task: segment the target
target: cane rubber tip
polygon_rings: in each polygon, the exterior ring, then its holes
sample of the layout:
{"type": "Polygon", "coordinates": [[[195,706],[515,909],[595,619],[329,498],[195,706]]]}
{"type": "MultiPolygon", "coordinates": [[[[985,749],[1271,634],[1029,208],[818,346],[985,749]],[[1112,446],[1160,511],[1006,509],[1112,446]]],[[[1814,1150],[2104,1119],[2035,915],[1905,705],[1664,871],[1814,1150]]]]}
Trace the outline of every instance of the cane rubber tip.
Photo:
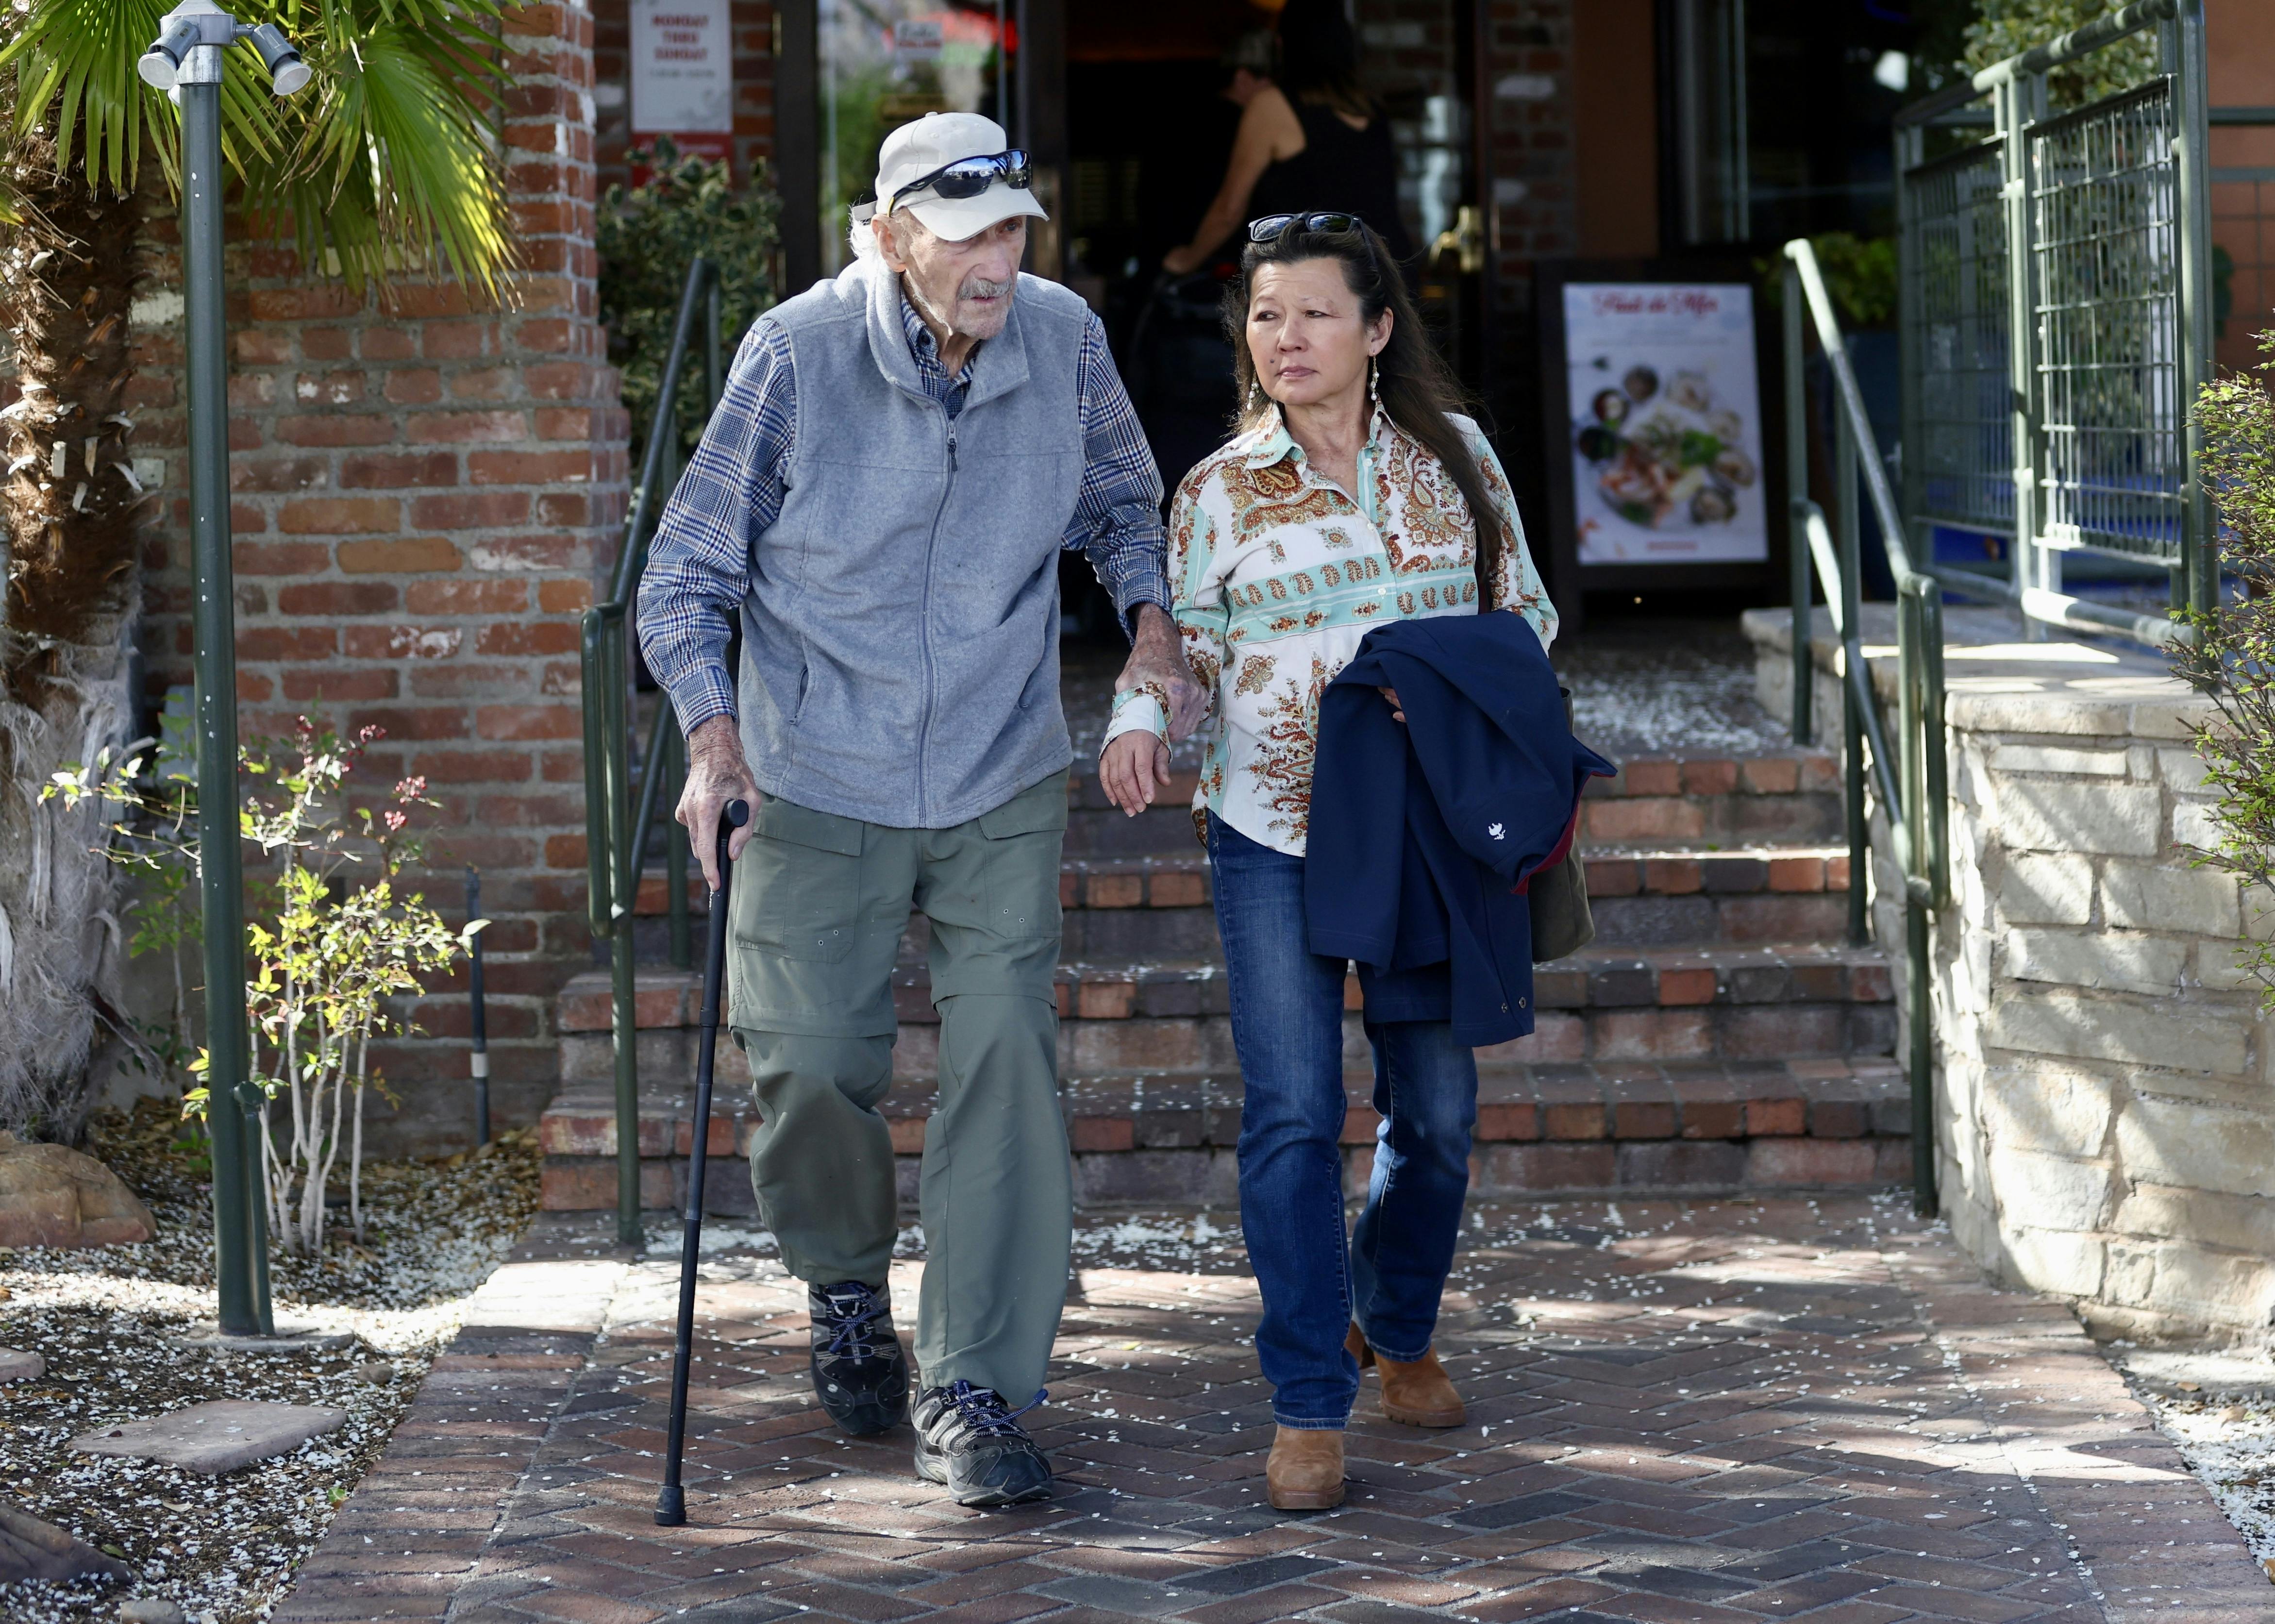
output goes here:
{"type": "Polygon", "coordinates": [[[667,1485],[661,1490],[654,1519],[659,1526],[676,1527],[684,1525],[686,1519],[684,1489],[676,1485],[667,1485]]]}
{"type": "Polygon", "coordinates": [[[724,810],[725,821],[731,827],[739,828],[749,823],[751,815],[749,804],[740,798],[728,802],[724,810]]]}

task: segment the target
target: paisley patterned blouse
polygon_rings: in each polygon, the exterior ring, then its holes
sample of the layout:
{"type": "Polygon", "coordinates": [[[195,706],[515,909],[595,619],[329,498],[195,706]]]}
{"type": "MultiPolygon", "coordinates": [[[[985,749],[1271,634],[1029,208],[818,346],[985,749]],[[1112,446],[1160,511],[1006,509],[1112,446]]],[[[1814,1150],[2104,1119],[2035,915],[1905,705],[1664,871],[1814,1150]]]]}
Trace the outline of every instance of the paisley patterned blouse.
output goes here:
{"type": "MultiPolygon", "coordinates": [[[[1473,526],[1464,499],[1437,458],[1378,408],[1357,466],[1360,502],[1311,469],[1277,412],[1198,465],[1179,487],[1170,512],[1169,573],[1185,655],[1211,697],[1206,749],[1193,810],[1198,827],[1210,810],[1250,839],[1291,856],[1305,850],[1318,710],[1323,691],[1355,654],[1369,627],[1382,620],[1478,612],[1473,526]]],[[[1530,623],[1547,647],[1558,621],[1531,559],[1502,467],[1474,421],[1456,416],[1514,544],[1502,557],[1496,601],[1530,623]]],[[[1107,737],[1139,729],[1164,731],[1161,698],[1141,689],[1118,695],[1107,737]]]]}

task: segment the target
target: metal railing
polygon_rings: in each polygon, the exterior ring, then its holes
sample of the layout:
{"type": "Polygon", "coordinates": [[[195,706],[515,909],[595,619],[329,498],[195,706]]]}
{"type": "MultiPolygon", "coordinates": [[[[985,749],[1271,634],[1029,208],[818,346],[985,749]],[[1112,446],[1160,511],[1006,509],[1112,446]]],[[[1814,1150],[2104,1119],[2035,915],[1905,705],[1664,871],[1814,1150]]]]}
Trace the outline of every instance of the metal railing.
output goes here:
{"type": "Polygon", "coordinates": [[[586,610],[582,619],[581,666],[590,925],[597,942],[606,942],[611,971],[611,1039],[614,1065],[619,1243],[636,1245],[641,1238],[634,925],[646,854],[661,808],[670,963],[682,970],[692,964],[686,889],[689,847],[662,797],[667,782],[676,787],[685,776],[685,746],[667,695],[656,693],[645,749],[635,762],[637,697],[632,680],[632,613],[657,517],[678,475],[679,408],[699,321],[702,324],[706,421],[722,389],[720,283],[715,268],[699,256],[690,265],[676,313],[633,500],[607,601],[586,610]]]}
{"type": "Polygon", "coordinates": [[[2215,531],[2196,472],[2200,447],[2191,408],[2211,370],[2210,180],[2203,0],[2140,0],[1902,110],[1895,118],[1902,349],[1902,533],[1927,572],[1954,591],[2014,604],[2036,638],[2049,625],[2128,637],[2159,648],[2188,636],[2171,618],[2087,601],[2063,591],[2063,557],[2084,550],[2164,569],[2173,608],[2211,608],[2219,593],[2215,531]],[[2148,80],[2059,114],[2049,110],[2048,74],[2151,28],[2158,40],[2158,72],[2148,80]],[[2007,540],[2007,572],[1937,568],[1931,559],[1938,526],[2007,540]],[[1931,129],[1980,129],[1988,98],[1990,134],[1929,160],[1931,129]]]}
{"type": "Polygon", "coordinates": [[[1793,737],[1798,744],[1813,737],[1813,566],[1840,644],[1849,874],[1849,938],[1853,946],[1867,941],[1869,831],[1865,792],[1868,768],[1889,826],[1891,857],[1903,877],[1915,1204],[1923,1215],[1937,1211],[1929,916],[1948,905],[1947,761],[1944,728],[1942,583],[1914,563],[1842,335],[1813,249],[1804,238],[1787,244],[1782,306],[1792,576],[1793,737]],[[1897,593],[1900,700],[1896,744],[1892,748],[1862,638],[1860,474],[1883,533],[1897,593]],[[1810,493],[1806,336],[1813,330],[1833,378],[1837,534],[1810,493]]]}

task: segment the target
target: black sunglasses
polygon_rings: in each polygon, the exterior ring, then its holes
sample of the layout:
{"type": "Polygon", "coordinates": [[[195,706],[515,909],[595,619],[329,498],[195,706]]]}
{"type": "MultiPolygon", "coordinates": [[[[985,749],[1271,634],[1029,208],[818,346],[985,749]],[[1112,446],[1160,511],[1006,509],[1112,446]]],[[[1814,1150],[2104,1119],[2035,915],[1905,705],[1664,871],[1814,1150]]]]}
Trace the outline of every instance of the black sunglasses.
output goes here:
{"type": "Polygon", "coordinates": [[[1032,170],[1029,155],[1022,149],[1010,149],[1000,154],[964,158],[949,163],[894,191],[892,207],[896,208],[926,189],[942,200],[960,200],[979,196],[999,179],[1009,188],[1025,190],[1031,187],[1032,170]]]}
{"type": "Polygon", "coordinates": [[[1306,213],[1280,213],[1265,215],[1250,222],[1247,229],[1249,242],[1260,245],[1273,241],[1290,229],[1298,227],[1306,231],[1342,233],[1359,230],[1364,223],[1357,214],[1337,211],[1318,211],[1306,213]]]}

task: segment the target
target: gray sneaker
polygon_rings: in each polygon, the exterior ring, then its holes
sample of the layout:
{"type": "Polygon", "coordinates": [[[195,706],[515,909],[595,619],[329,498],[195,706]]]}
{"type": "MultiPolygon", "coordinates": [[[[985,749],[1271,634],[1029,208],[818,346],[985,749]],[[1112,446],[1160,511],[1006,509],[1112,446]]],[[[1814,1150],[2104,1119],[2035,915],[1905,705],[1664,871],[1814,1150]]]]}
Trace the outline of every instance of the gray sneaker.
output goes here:
{"type": "Polygon", "coordinates": [[[815,1392],[824,1409],[845,1432],[865,1437],[900,1426],[908,1417],[909,1370],[891,1320],[888,1295],[854,1280],[827,1286],[809,1286],[812,1373],[815,1392]]]}
{"type": "Polygon", "coordinates": [[[947,1485],[957,1504],[971,1508],[995,1508],[1045,1498],[1052,1492],[1053,1472],[1047,1456],[1017,1420],[1044,1401],[1045,1391],[1017,1410],[1009,1409],[995,1391],[962,1381],[926,1389],[918,1395],[913,1418],[917,1432],[914,1468],[920,1477],[947,1485]]]}

